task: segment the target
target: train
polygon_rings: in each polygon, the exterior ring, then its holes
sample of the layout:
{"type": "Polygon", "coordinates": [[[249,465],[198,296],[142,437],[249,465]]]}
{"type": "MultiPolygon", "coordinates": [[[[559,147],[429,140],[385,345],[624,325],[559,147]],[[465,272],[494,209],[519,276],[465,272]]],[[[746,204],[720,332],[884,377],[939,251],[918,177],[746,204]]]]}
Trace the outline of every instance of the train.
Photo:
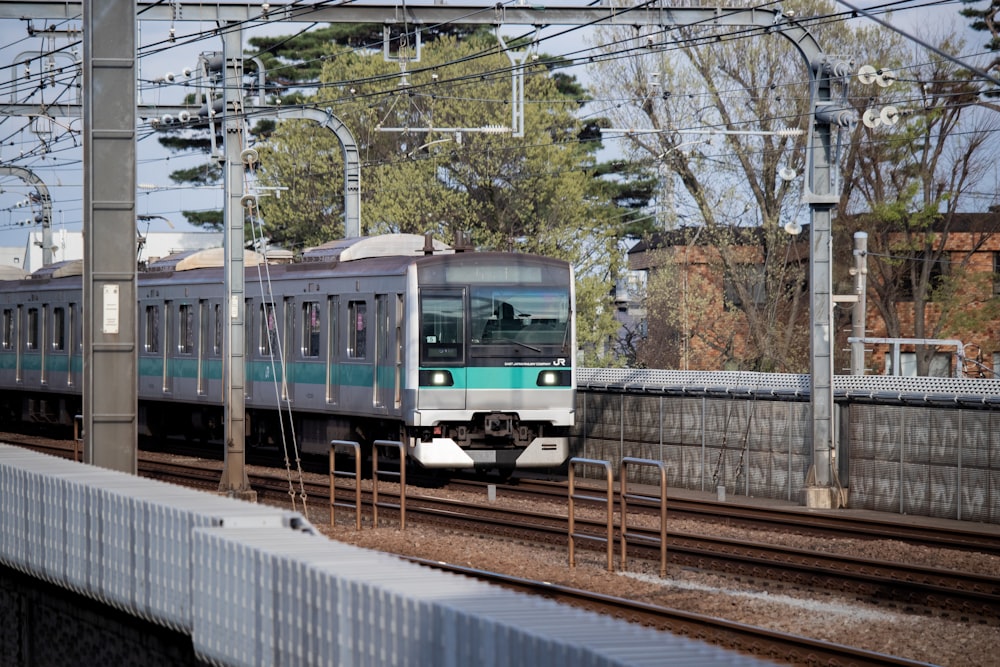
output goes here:
{"type": "MultiPolygon", "coordinates": [[[[390,234],[334,241],[304,251],[299,261],[272,264],[248,251],[244,293],[246,432],[248,450],[275,448],[285,429],[294,434],[301,453],[328,454],[332,441],[353,441],[368,449],[379,439],[404,443],[407,458],[428,469],[499,471],[557,467],[567,461],[575,410],[576,364],[574,269],[565,261],[527,254],[477,251],[410,234],[390,234]]],[[[149,263],[137,273],[138,434],[221,444],[224,434],[224,382],[227,315],[222,248],[173,255],[149,263]]],[[[22,277],[0,274],[0,420],[67,426],[80,414],[83,359],[82,261],[55,263],[22,277]]]]}

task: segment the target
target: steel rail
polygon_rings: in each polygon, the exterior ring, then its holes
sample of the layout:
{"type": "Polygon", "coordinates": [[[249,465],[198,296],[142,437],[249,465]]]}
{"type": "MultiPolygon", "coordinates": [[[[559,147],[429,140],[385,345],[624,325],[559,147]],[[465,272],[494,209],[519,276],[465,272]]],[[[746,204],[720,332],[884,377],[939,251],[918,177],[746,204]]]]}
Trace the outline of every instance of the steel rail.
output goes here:
{"type": "Polygon", "coordinates": [[[429,567],[470,577],[530,594],[544,597],[675,634],[694,638],[767,659],[785,661],[797,665],[843,665],[878,666],[927,665],[924,663],[838,644],[775,631],[708,616],[601,594],[574,588],[419,558],[403,556],[403,559],[429,567]]]}
{"type": "MultiPolygon", "coordinates": [[[[981,530],[946,527],[911,516],[904,522],[864,515],[841,509],[827,512],[801,507],[758,507],[740,504],[738,497],[726,502],[679,497],[668,490],[668,511],[673,519],[681,517],[765,530],[781,530],[837,539],[894,540],[922,546],[977,552],[1000,557],[1000,530],[986,524],[981,530]]],[[[500,494],[507,496],[546,496],[557,502],[566,497],[565,482],[526,479],[501,487],[500,494]]],[[[452,480],[451,486],[461,489],[465,487],[477,491],[487,483],[471,480],[452,480]]],[[[659,509],[640,501],[628,505],[639,512],[644,508],[654,515],[659,509]]]]}

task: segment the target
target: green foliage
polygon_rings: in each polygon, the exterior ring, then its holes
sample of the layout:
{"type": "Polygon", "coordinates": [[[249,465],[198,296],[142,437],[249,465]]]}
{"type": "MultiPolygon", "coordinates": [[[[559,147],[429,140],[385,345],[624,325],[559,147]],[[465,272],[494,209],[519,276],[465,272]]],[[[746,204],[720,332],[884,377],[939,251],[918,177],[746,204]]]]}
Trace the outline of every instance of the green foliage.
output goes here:
{"type": "Polygon", "coordinates": [[[175,153],[186,152],[208,152],[211,148],[211,139],[207,136],[198,136],[171,134],[164,134],[157,138],[159,144],[175,153]]]}
{"type": "Polygon", "coordinates": [[[992,0],[982,5],[983,0],[961,0],[967,6],[961,10],[961,15],[972,19],[970,26],[973,30],[982,31],[990,33],[990,39],[984,46],[991,51],[1000,51],[1000,22],[998,22],[998,12],[1000,12],[1000,0],[992,0]]]}
{"type": "MultiPolygon", "coordinates": [[[[383,24],[331,24],[317,29],[300,32],[294,35],[267,36],[250,38],[249,43],[263,63],[267,71],[272,91],[285,89],[294,84],[315,82],[319,80],[325,62],[331,58],[354,51],[382,51],[384,37],[383,24]]],[[[446,36],[464,38],[489,28],[452,24],[425,27],[421,32],[421,42],[429,43],[446,36]]],[[[390,34],[390,48],[392,53],[398,53],[401,45],[401,37],[397,30],[390,34]]],[[[402,48],[410,47],[411,51],[415,46],[415,37],[411,34],[403,37],[402,48]]]]}
{"type": "MultiPolygon", "coordinates": [[[[637,237],[649,229],[650,220],[644,211],[655,188],[655,180],[642,165],[625,162],[595,166],[593,155],[600,147],[600,120],[581,124],[573,115],[589,94],[579,81],[564,72],[565,59],[541,55],[526,67],[524,121],[525,137],[475,132],[382,132],[384,128],[512,126],[510,61],[499,49],[491,28],[450,25],[423,30],[421,61],[405,61],[414,54],[412,37],[393,32],[388,50],[403,61],[385,61],[382,52],[383,26],[337,24],[292,35],[254,38],[249,42],[267,72],[267,90],[257,91],[253,66],[246,73],[248,92],[285,105],[306,104],[331,111],[356,137],[362,161],[362,229],[365,234],[388,232],[432,233],[450,243],[459,232],[469,232],[478,248],[534,253],[567,259],[575,265],[579,280],[580,340],[592,353],[591,360],[614,364],[615,308],[609,288],[624,270],[620,239],[637,237]]],[[[262,161],[256,175],[261,185],[281,188],[259,199],[261,230],[272,243],[297,251],[344,235],[344,155],[333,134],[308,122],[259,121],[251,132],[262,161]]],[[[172,151],[208,151],[212,137],[187,130],[159,138],[172,151]]],[[[204,186],[222,179],[220,164],[208,161],[204,166],[176,171],[170,176],[178,182],[204,186]]],[[[222,212],[184,212],[194,225],[222,229],[222,212]]],[[[201,102],[191,95],[189,105],[201,102]]]]}
{"type": "MultiPolygon", "coordinates": [[[[217,161],[208,161],[196,167],[172,171],[170,177],[174,182],[198,186],[203,186],[215,184],[222,178],[222,167],[217,161]]],[[[224,229],[223,211],[219,210],[212,211],[182,211],[183,216],[191,224],[198,227],[203,227],[215,231],[220,231],[224,229]]]]}
{"type": "Polygon", "coordinates": [[[185,218],[193,225],[206,228],[212,231],[223,231],[224,227],[223,212],[219,210],[214,211],[181,211],[185,218]]]}
{"type": "Polygon", "coordinates": [[[294,250],[321,244],[343,236],[343,159],[338,141],[331,132],[306,121],[286,121],[278,125],[267,144],[260,145],[261,164],[260,177],[263,183],[282,188],[280,196],[260,198],[260,210],[265,222],[262,232],[273,244],[294,250]]]}
{"type": "Polygon", "coordinates": [[[210,161],[198,166],[190,168],[177,170],[170,173],[170,179],[178,183],[196,185],[202,186],[216,183],[223,177],[221,165],[214,161],[210,161]]]}
{"type": "MultiPolygon", "coordinates": [[[[554,79],[544,64],[529,65],[525,79],[524,138],[505,133],[424,131],[415,128],[474,128],[511,125],[509,62],[488,33],[476,33],[459,40],[443,35],[424,47],[419,67],[402,76],[399,62],[385,62],[381,53],[349,52],[325,59],[319,91],[311,103],[331,111],[355,136],[362,161],[362,234],[431,232],[452,243],[458,233],[469,233],[477,248],[538,254],[567,259],[577,268],[578,335],[590,361],[607,363],[617,325],[608,287],[623,270],[619,238],[634,231],[639,209],[653,188],[650,181],[634,169],[618,165],[619,181],[612,184],[595,173],[592,153],[600,144],[579,142],[581,127],[574,115],[582,89],[565,78],[554,79]]],[[[341,236],[343,229],[343,159],[336,141],[329,132],[305,124],[285,122],[259,147],[261,155],[260,180],[266,185],[284,187],[282,197],[261,199],[264,234],[277,244],[294,249],[318,244],[341,236]]]]}
{"type": "Polygon", "coordinates": [[[607,277],[590,274],[577,276],[576,287],[577,311],[576,316],[578,347],[580,352],[576,363],[586,367],[613,367],[623,365],[624,359],[615,355],[616,341],[619,331],[619,323],[615,316],[615,307],[608,289],[607,277]]]}

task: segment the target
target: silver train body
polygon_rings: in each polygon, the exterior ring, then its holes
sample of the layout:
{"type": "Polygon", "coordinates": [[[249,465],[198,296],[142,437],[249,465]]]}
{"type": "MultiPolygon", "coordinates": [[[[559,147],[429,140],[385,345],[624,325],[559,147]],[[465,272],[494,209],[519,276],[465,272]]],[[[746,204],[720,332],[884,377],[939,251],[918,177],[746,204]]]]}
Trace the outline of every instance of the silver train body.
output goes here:
{"type": "MultiPolygon", "coordinates": [[[[425,248],[425,238],[411,235],[390,235],[329,243],[306,252],[300,263],[247,266],[245,285],[246,442],[249,448],[277,446],[289,414],[298,445],[306,453],[326,454],[333,439],[370,443],[381,439],[405,442],[408,456],[429,469],[506,469],[558,467],[567,459],[575,405],[574,280],[567,262],[521,254],[456,252],[440,244],[425,248]]],[[[205,261],[203,256],[174,256],[140,271],[137,284],[139,434],[222,442],[224,421],[225,336],[228,326],[221,261],[205,261]]],[[[80,267],[78,263],[51,266],[21,280],[0,280],[0,419],[69,425],[80,411],[83,361],[80,267]]]]}

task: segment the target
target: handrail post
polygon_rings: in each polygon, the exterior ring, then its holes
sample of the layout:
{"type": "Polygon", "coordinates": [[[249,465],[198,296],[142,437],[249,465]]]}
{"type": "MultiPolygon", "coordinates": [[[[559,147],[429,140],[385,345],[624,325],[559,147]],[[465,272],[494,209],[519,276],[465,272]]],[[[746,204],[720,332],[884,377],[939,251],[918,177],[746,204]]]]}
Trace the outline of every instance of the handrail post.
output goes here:
{"type": "Polygon", "coordinates": [[[335,506],[349,507],[352,505],[337,503],[335,495],[335,477],[354,477],[355,483],[355,502],[354,506],[356,519],[356,530],[360,530],[362,526],[361,481],[361,453],[359,444],[353,441],[331,440],[330,445],[329,459],[330,489],[330,518],[331,530],[335,525],[335,506]],[[355,469],[353,473],[336,471],[335,464],[335,451],[338,446],[349,447],[354,451],[355,469]]]}
{"type": "Polygon", "coordinates": [[[569,563],[570,567],[575,567],[575,539],[587,539],[607,543],[607,568],[609,572],[613,570],[613,534],[614,526],[613,522],[614,500],[613,474],[611,465],[609,461],[580,458],[570,458],[568,468],[569,473],[568,482],[568,533],[569,563]],[[607,536],[603,537],[582,533],[576,533],[575,528],[575,500],[584,500],[600,502],[605,502],[607,507],[607,536]],[[577,494],[575,482],[576,474],[576,465],[598,466],[605,468],[607,490],[606,497],[577,494]]]}
{"type": "Polygon", "coordinates": [[[622,570],[626,570],[626,546],[629,535],[627,521],[627,499],[651,501],[660,505],[660,578],[666,577],[666,546],[667,488],[665,463],[661,461],[628,457],[624,457],[621,462],[620,490],[621,500],[620,562],[622,570]],[[628,466],[634,465],[655,467],[659,469],[660,479],[660,496],[656,497],[639,494],[629,494],[628,489],[628,466]]]}
{"type": "Polygon", "coordinates": [[[404,444],[398,441],[376,440],[373,444],[372,452],[373,462],[372,472],[373,516],[373,526],[378,528],[378,482],[380,475],[395,477],[399,478],[399,503],[398,507],[400,516],[400,530],[405,530],[405,500],[406,470],[406,449],[404,444]],[[399,450],[399,472],[379,471],[378,466],[378,447],[391,447],[399,450]]]}

